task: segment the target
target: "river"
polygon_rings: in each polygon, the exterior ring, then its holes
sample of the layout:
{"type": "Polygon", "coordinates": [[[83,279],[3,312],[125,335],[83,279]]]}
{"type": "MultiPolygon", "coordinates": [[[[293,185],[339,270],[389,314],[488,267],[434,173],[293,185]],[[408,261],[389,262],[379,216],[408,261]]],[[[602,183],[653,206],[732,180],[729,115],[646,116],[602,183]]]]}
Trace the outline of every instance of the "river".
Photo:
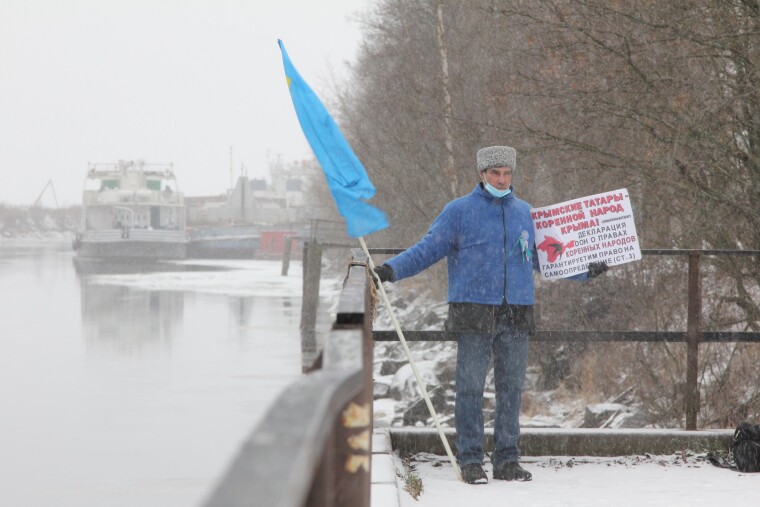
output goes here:
{"type": "Polygon", "coordinates": [[[75,270],[68,244],[0,242],[0,504],[19,506],[196,506],[205,498],[259,418],[283,388],[301,373],[300,325],[301,263],[292,263],[287,277],[281,277],[279,261],[233,261],[189,269],[181,266],[149,273],[80,274],[75,270]]]}

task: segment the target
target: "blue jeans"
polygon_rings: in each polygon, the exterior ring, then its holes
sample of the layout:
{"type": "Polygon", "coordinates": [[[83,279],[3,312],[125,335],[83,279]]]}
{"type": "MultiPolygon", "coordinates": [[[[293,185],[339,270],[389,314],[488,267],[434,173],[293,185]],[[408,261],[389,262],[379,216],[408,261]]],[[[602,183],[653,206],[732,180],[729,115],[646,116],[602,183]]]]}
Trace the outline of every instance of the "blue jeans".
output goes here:
{"type": "Polygon", "coordinates": [[[483,462],[484,421],[483,416],[483,397],[486,377],[491,354],[493,350],[496,399],[496,414],[494,432],[494,450],[491,460],[494,465],[519,460],[520,454],[518,443],[520,432],[519,419],[522,390],[525,377],[528,348],[528,332],[515,330],[513,325],[497,320],[494,334],[470,333],[460,334],[457,339],[456,398],[455,415],[457,458],[460,466],[483,462]]]}

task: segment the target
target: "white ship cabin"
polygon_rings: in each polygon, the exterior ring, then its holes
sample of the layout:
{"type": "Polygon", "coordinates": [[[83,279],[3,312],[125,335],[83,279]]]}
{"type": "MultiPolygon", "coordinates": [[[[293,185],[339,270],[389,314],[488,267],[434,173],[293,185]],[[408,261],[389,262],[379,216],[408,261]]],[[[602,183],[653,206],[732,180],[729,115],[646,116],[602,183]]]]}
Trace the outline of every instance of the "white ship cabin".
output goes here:
{"type": "Polygon", "coordinates": [[[113,229],[184,231],[186,223],[184,198],[178,187],[171,164],[147,164],[142,161],[119,161],[118,164],[90,164],[83,193],[83,229],[87,231],[113,229]]]}

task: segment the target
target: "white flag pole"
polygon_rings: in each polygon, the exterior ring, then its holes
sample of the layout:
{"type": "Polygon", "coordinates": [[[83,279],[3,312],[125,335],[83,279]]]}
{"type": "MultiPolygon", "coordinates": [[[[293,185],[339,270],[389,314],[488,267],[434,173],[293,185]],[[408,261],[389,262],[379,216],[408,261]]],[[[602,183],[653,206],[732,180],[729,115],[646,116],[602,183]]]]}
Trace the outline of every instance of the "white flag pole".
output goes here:
{"type": "Polygon", "coordinates": [[[375,266],[362,235],[358,238],[364,252],[367,256],[371,273],[378,281],[377,285],[379,289],[382,299],[388,311],[398,336],[414,373],[419,389],[421,392],[431,415],[438,433],[454,469],[458,479],[462,480],[461,472],[445,435],[440,425],[437,414],[427,393],[427,387],[422,378],[412,357],[406,340],[392,308],[382,283],[374,269],[375,266]]]}

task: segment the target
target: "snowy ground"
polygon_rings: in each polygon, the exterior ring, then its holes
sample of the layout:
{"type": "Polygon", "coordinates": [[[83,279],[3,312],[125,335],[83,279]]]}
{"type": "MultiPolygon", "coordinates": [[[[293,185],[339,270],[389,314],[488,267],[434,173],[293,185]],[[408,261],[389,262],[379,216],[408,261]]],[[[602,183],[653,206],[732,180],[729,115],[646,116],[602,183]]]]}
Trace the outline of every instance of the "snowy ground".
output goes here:
{"type": "Polygon", "coordinates": [[[421,455],[423,461],[413,464],[423,484],[423,491],[416,501],[407,491],[399,490],[401,507],[529,506],[534,507],[579,506],[636,506],[705,506],[716,507],[725,505],[748,506],[760,506],[760,474],[743,474],[713,466],[702,456],[643,456],[603,458],[593,457],[525,457],[521,464],[533,474],[533,481],[523,483],[492,480],[490,462],[485,467],[490,482],[486,485],[467,485],[456,479],[451,466],[444,456],[421,455]]]}

